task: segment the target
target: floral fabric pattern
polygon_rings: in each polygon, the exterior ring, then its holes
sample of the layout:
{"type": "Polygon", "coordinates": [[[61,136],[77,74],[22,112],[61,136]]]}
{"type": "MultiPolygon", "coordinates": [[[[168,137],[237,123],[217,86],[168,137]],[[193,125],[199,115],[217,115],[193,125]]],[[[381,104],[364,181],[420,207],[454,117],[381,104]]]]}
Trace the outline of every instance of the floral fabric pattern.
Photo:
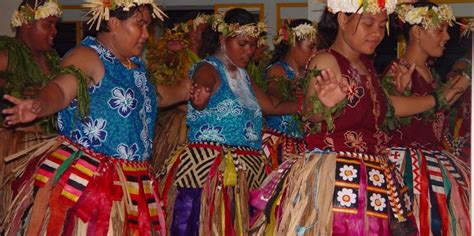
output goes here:
{"type": "MultiPolygon", "coordinates": [[[[220,85],[211,98],[206,108],[200,111],[197,110],[188,102],[187,122],[188,128],[188,140],[191,142],[199,142],[208,141],[217,142],[220,144],[249,147],[257,150],[261,149],[262,115],[260,107],[248,106],[244,105],[236,94],[235,95],[230,87],[226,73],[225,68],[220,60],[213,56],[205,58],[201,63],[207,63],[211,65],[218,71],[221,81],[220,85]]],[[[245,73],[245,84],[252,90],[249,76],[245,73]]],[[[190,73],[192,75],[198,66],[194,66],[190,73]]],[[[253,100],[257,100],[252,91],[253,100]]]]}
{"type": "Polygon", "coordinates": [[[83,40],[82,45],[90,47],[96,51],[105,68],[105,74],[98,84],[89,87],[90,107],[89,115],[80,120],[77,113],[77,99],[73,99],[67,108],[59,112],[58,119],[60,126],[60,133],[77,143],[96,152],[117,158],[132,161],[144,161],[150,158],[154,125],[157,113],[156,93],[154,87],[147,79],[145,66],[139,58],[130,58],[138,67],[133,69],[127,69],[120,62],[109,50],[104,47],[93,37],[88,37],[83,40]]]}

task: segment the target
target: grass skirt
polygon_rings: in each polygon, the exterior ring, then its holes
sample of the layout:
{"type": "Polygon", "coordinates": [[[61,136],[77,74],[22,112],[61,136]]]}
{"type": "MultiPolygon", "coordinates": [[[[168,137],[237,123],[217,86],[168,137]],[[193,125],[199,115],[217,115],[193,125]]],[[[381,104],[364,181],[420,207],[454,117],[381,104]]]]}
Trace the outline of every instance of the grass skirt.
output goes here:
{"type": "Polygon", "coordinates": [[[399,148],[395,147],[391,149],[390,160],[395,163],[397,168],[403,176],[404,183],[410,187],[410,200],[414,213],[416,224],[421,235],[471,235],[469,207],[470,203],[470,170],[469,166],[456,156],[446,151],[436,151],[412,148],[399,148]]]}
{"type": "Polygon", "coordinates": [[[260,191],[251,201],[253,206],[261,210],[252,221],[253,233],[257,235],[380,235],[403,234],[409,235],[415,229],[412,225],[403,198],[407,194],[407,188],[398,182],[399,175],[389,165],[388,158],[357,153],[344,152],[332,153],[310,152],[303,155],[297,155],[282,164],[279,169],[271,173],[265,180],[260,191]]]}
{"type": "Polygon", "coordinates": [[[40,147],[17,154],[28,158],[29,162],[24,168],[23,174],[16,179],[20,189],[9,209],[6,217],[3,223],[5,235],[25,234],[40,235],[145,235],[166,235],[164,213],[161,208],[157,193],[158,188],[150,173],[150,166],[148,162],[132,162],[120,160],[90,151],[62,137],[42,143],[40,147]]]}
{"type": "Polygon", "coordinates": [[[153,152],[151,160],[152,167],[155,172],[162,169],[165,161],[177,147],[187,142],[186,112],[178,108],[172,108],[174,109],[163,111],[159,110],[159,114],[155,127],[155,135],[153,145],[153,152]]]}
{"type": "Polygon", "coordinates": [[[8,206],[10,206],[14,196],[16,193],[15,178],[19,175],[21,170],[27,162],[27,158],[13,158],[8,156],[29,148],[46,140],[51,138],[51,135],[46,135],[39,132],[28,132],[2,128],[0,126],[0,223],[5,215],[8,206]]]}
{"type": "Polygon", "coordinates": [[[258,189],[265,176],[265,158],[263,152],[243,147],[222,146],[214,143],[190,143],[182,147],[178,148],[168,160],[164,171],[161,176],[160,185],[161,196],[166,206],[168,228],[173,235],[193,234],[206,235],[247,235],[249,227],[249,197],[250,191],[258,189]]]}

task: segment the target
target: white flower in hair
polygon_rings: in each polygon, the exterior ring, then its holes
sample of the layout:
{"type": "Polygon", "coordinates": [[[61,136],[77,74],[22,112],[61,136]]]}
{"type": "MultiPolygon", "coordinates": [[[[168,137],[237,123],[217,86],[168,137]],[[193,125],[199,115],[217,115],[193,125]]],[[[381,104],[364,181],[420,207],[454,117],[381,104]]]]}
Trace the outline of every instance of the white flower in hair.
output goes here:
{"type": "Polygon", "coordinates": [[[36,5],[32,7],[28,5],[24,5],[18,10],[13,13],[10,24],[14,28],[19,27],[24,24],[30,23],[34,20],[39,20],[51,16],[61,17],[62,13],[60,6],[54,1],[50,0],[41,5],[36,5]]]}
{"type": "Polygon", "coordinates": [[[430,27],[438,27],[442,22],[447,22],[451,27],[456,20],[453,13],[451,8],[445,4],[440,5],[439,7],[433,6],[431,8],[427,6],[421,7],[415,7],[411,4],[401,4],[397,6],[396,12],[399,18],[402,22],[407,23],[411,25],[416,25],[420,24],[426,29],[430,27]]]}
{"type": "Polygon", "coordinates": [[[62,13],[61,9],[59,7],[56,3],[52,2],[46,2],[45,4],[39,7],[38,8],[35,13],[35,20],[37,20],[45,18],[51,16],[60,16],[62,13]]]}
{"type": "Polygon", "coordinates": [[[316,2],[327,2],[327,5],[330,12],[335,13],[339,12],[352,13],[360,13],[367,12],[375,14],[380,12],[386,10],[387,14],[393,13],[396,7],[397,0],[386,0],[382,1],[376,0],[363,0],[365,1],[357,0],[330,0],[324,1],[320,0],[316,0],[316,2]]]}

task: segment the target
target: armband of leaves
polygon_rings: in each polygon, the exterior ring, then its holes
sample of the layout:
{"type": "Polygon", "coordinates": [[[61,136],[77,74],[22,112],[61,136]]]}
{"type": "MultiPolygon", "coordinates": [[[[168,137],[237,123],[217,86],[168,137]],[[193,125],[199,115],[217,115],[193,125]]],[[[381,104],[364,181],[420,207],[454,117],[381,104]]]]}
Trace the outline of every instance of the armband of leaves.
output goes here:
{"type": "Polygon", "coordinates": [[[296,101],[297,99],[294,95],[291,85],[292,81],[282,76],[272,76],[268,78],[268,83],[275,83],[277,86],[278,90],[284,101],[296,101]]]}
{"type": "MultiPolygon", "coordinates": [[[[411,117],[397,117],[395,114],[395,109],[391,101],[390,95],[400,96],[396,90],[393,81],[393,76],[389,75],[385,75],[382,80],[382,86],[387,102],[387,110],[385,116],[384,121],[381,126],[382,129],[387,132],[394,130],[402,126],[410,125],[411,121],[411,117]]],[[[403,96],[411,96],[411,91],[406,88],[402,95],[403,96]]]]}
{"type": "Polygon", "coordinates": [[[434,97],[435,102],[435,106],[432,108],[422,113],[423,120],[431,120],[435,118],[435,114],[439,111],[447,109],[449,107],[449,103],[447,101],[443,92],[445,87],[445,85],[441,85],[443,86],[438,86],[431,95],[432,96],[434,97]]]}
{"type": "MultiPolygon", "coordinates": [[[[328,130],[332,131],[334,127],[334,117],[336,117],[340,115],[343,109],[347,104],[347,99],[345,99],[337,104],[336,106],[329,108],[324,105],[317,96],[318,95],[314,95],[310,97],[308,102],[311,107],[308,109],[309,113],[308,115],[311,116],[316,114],[320,114],[323,116],[324,120],[327,124],[328,130]]],[[[321,122],[318,122],[310,131],[311,133],[316,132],[320,132],[321,130],[321,122]]]]}
{"type": "Polygon", "coordinates": [[[396,95],[411,96],[411,92],[410,89],[406,88],[405,89],[401,95],[397,90],[396,90],[394,82],[394,77],[391,75],[385,75],[383,78],[381,83],[384,90],[390,95],[396,95]]]}
{"type": "Polygon", "coordinates": [[[93,79],[85,74],[83,71],[71,65],[70,66],[62,68],[59,70],[58,75],[72,74],[77,80],[78,82],[77,95],[78,105],[78,109],[80,117],[83,118],[89,114],[89,109],[90,99],[88,91],[89,83],[93,81],[93,79]]]}
{"type": "Polygon", "coordinates": [[[264,91],[266,92],[268,88],[268,85],[264,75],[264,68],[262,68],[262,66],[256,64],[255,62],[251,61],[246,68],[248,73],[251,77],[254,83],[260,88],[264,91]]]}

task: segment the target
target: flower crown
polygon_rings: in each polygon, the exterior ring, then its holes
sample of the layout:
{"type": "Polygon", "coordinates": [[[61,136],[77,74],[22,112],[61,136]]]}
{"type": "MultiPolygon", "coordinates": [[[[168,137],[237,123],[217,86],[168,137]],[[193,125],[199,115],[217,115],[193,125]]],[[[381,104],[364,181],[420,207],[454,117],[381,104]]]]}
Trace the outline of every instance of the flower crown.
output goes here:
{"type": "MultiPolygon", "coordinates": [[[[339,12],[352,13],[359,13],[368,12],[374,14],[378,13],[386,9],[388,15],[394,12],[398,0],[327,0],[327,5],[330,12],[335,13],[339,12]]],[[[318,0],[316,2],[322,2],[324,1],[318,0]]]]}
{"type": "Polygon", "coordinates": [[[223,19],[222,15],[215,15],[214,20],[212,23],[212,29],[217,32],[221,33],[224,37],[247,36],[258,38],[258,46],[261,46],[265,44],[264,32],[266,32],[267,25],[263,22],[254,23],[243,25],[236,23],[227,24],[223,19]]]}
{"type": "Polygon", "coordinates": [[[308,40],[313,41],[316,39],[316,35],[317,33],[316,29],[313,24],[304,23],[292,28],[290,28],[289,24],[284,24],[284,25],[279,31],[278,36],[274,38],[273,43],[275,45],[279,44],[283,41],[285,41],[289,43],[287,44],[293,45],[299,40],[308,40]]]}
{"type": "Polygon", "coordinates": [[[62,13],[60,6],[56,2],[52,1],[48,1],[41,5],[35,5],[34,9],[30,5],[25,5],[21,6],[19,10],[15,11],[11,19],[11,24],[12,28],[20,27],[24,24],[27,24],[35,20],[46,18],[50,16],[54,16],[61,17],[62,13]]]}
{"type": "Polygon", "coordinates": [[[195,19],[189,20],[188,21],[176,24],[171,29],[170,33],[188,33],[192,30],[196,30],[199,25],[204,24],[211,24],[214,20],[214,16],[212,15],[203,15],[199,14],[195,19]]]}
{"type": "Polygon", "coordinates": [[[123,8],[124,11],[129,11],[132,7],[150,4],[153,9],[152,16],[163,20],[166,16],[162,10],[157,5],[154,0],[85,0],[85,2],[82,6],[90,10],[86,13],[91,16],[87,23],[92,27],[95,23],[97,32],[100,27],[102,19],[108,21],[110,17],[110,12],[119,8],[123,8]]]}
{"type": "Polygon", "coordinates": [[[415,7],[411,4],[400,4],[396,9],[397,16],[402,22],[407,23],[411,25],[415,25],[420,24],[426,29],[430,27],[438,27],[441,23],[446,22],[451,26],[456,22],[454,15],[451,8],[445,4],[439,5],[439,7],[434,6],[430,8],[428,6],[422,7],[415,7]]]}

